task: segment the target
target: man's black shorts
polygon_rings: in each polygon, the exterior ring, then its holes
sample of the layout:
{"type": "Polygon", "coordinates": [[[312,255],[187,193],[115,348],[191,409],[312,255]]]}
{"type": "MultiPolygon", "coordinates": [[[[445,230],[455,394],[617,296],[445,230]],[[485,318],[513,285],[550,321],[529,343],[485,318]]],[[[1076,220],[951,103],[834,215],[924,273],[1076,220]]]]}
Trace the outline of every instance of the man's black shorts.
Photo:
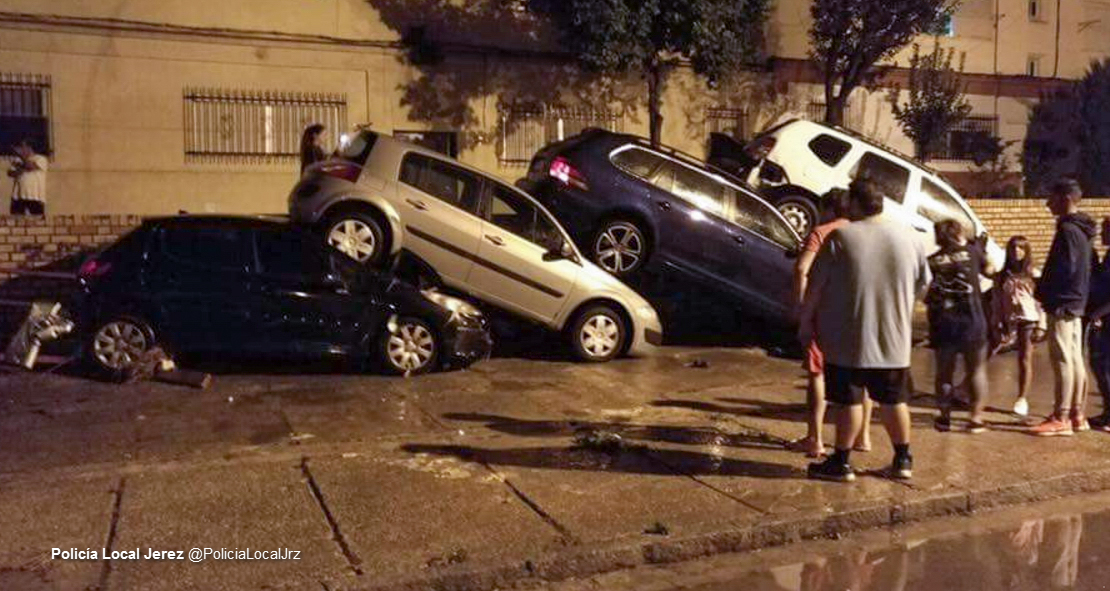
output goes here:
{"type": "Polygon", "coordinates": [[[13,198],[10,207],[10,215],[44,215],[44,203],[41,201],[25,199],[17,199],[13,198]]]}
{"type": "Polygon", "coordinates": [[[874,401],[884,405],[892,405],[908,402],[911,394],[910,368],[884,369],[870,369],[848,368],[827,364],[825,368],[826,397],[829,402],[841,405],[850,405],[861,404],[866,394],[874,401]]]}

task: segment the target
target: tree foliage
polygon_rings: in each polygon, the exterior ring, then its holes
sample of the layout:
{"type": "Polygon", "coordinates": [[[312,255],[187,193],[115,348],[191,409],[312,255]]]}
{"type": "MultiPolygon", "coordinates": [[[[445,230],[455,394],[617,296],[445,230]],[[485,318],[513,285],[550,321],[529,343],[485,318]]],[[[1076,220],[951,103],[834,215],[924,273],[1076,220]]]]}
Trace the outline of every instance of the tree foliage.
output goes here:
{"type": "Polygon", "coordinates": [[[610,74],[639,74],[646,80],[652,142],[658,143],[662,126],[661,101],[669,72],[680,63],[687,63],[711,84],[720,77],[761,53],[768,0],[529,0],[527,5],[531,11],[548,19],[555,25],[561,44],[588,70],[610,74]]]}
{"type": "Polygon", "coordinates": [[[1068,176],[1076,178],[1088,195],[1110,195],[1110,127],[1110,59],[1100,62],[1093,62],[1084,78],[1075,85],[1042,98],[1041,102],[1032,109],[1022,155],[1027,194],[1041,194],[1058,178],[1068,176]]]}
{"type": "Polygon", "coordinates": [[[932,154],[940,150],[949,131],[967,117],[971,111],[971,106],[965,95],[966,85],[961,79],[965,57],[961,54],[959,69],[953,67],[955,49],[945,51],[936,40],[932,53],[922,54],[919,46],[915,43],[910,63],[907,88],[908,99],[904,104],[901,99],[903,88],[899,85],[891,89],[888,96],[895,117],[899,122],[904,132],[914,143],[916,158],[926,162],[932,154]]]}
{"type": "Polygon", "coordinates": [[[822,72],[826,103],[826,121],[840,126],[843,122],[844,108],[850,93],[860,86],[870,84],[881,71],[875,65],[892,57],[920,34],[935,31],[939,23],[951,17],[962,0],[814,0],[811,8],[812,24],[809,32],[812,60],[822,72]]]}

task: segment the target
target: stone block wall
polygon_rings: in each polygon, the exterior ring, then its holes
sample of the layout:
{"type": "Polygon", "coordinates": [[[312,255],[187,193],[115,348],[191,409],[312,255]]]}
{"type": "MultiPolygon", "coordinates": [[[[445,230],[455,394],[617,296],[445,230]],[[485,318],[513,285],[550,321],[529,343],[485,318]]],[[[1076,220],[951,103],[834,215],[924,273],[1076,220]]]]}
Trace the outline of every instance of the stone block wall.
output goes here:
{"type": "MultiPolygon", "coordinates": [[[[1012,235],[1023,235],[1030,240],[1038,265],[1042,263],[1048,251],[1055,228],[1055,219],[1049,211],[1043,198],[1035,199],[979,199],[970,201],[971,206],[987,227],[992,237],[1003,247],[1012,235]]],[[[1085,198],[1082,203],[1081,209],[1097,221],[1110,215],[1110,198],[1085,198]]],[[[1100,253],[1104,250],[1099,246],[1100,253]]]]}

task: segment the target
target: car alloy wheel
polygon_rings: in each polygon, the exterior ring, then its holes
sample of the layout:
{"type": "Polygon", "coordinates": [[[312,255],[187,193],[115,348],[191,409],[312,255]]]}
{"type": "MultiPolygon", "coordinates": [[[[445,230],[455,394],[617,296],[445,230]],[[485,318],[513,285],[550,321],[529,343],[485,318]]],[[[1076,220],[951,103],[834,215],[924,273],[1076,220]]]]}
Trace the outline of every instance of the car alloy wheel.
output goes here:
{"type": "Polygon", "coordinates": [[[134,321],[121,319],[104,324],[95,334],[92,341],[92,350],[94,358],[101,366],[109,370],[118,371],[133,365],[151,345],[144,328],[134,321]]]}
{"type": "Polygon", "coordinates": [[[386,341],[386,360],[394,371],[402,373],[419,373],[429,369],[436,356],[437,350],[436,340],[430,329],[421,322],[411,319],[402,319],[390,323],[390,333],[386,341]]]}
{"type": "Polygon", "coordinates": [[[791,197],[778,203],[777,209],[790,226],[803,238],[808,235],[814,225],[816,214],[816,208],[808,203],[797,197],[791,197]]]}
{"type": "Polygon", "coordinates": [[[378,241],[374,230],[363,220],[352,218],[343,218],[331,226],[327,233],[327,244],[358,262],[363,263],[369,262],[375,258],[378,241]]]}
{"type": "Polygon", "coordinates": [[[642,232],[633,223],[620,221],[607,224],[597,235],[594,246],[594,259],[597,264],[607,271],[615,275],[628,275],[640,267],[643,262],[646,252],[646,245],[642,232]]]}

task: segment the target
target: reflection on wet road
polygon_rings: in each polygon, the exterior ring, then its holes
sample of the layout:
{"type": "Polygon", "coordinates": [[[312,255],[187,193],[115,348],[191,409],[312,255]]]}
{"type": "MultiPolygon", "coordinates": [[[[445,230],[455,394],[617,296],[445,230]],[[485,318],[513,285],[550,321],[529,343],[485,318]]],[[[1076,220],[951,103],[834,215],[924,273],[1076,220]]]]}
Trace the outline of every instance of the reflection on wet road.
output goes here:
{"type": "Polygon", "coordinates": [[[1110,496],[1102,495],[993,513],[853,535],[838,541],[807,542],[761,552],[719,557],[676,565],[645,568],[551,586],[552,591],[660,589],[719,591],[742,589],[746,591],[1041,591],[1061,589],[1087,591],[1110,590],[1110,496]]]}

